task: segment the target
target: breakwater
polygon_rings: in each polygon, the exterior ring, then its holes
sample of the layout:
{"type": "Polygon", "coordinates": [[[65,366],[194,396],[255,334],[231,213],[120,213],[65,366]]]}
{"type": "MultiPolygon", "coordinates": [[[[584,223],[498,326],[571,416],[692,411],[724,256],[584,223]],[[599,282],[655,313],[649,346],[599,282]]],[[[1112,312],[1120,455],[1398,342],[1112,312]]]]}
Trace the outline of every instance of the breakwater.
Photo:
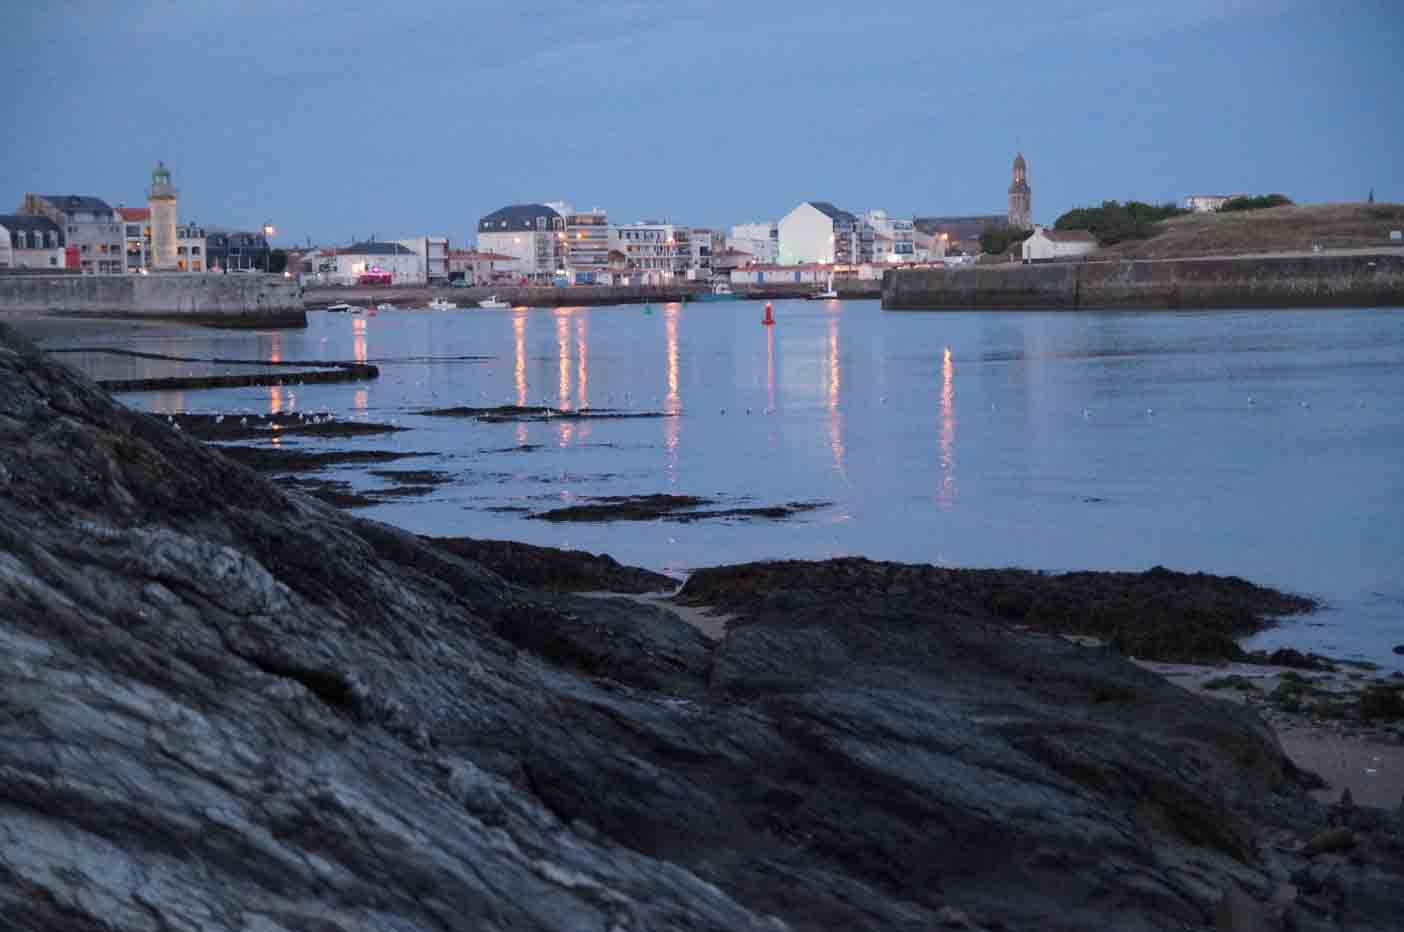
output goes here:
{"type": "Polygon", "coordinates": [[[1255,257],[995,265],[945,269],[894,270],[884,276],[882,298],[883,309],[1053,309],[1303,307],[1348,307],[1404,305],[1404,254],[1390,252],[1371,255],[1255,257]]]}
{"type": "Polygon", "coordinates": [[[256,274],[171,273],[146,275],[0,274],[0,314],[47,313],[172,319],[224,327],[306,327],[301,285],[279,276],[256,274]]]}
{"type": "MultiPolygon", "coordinates": [[[[308,307],[314,309],[341,302],[365,304],[389,303],[406,308],[427,306],[432,299],[440,298],[457,303],[461,307],[474,306],[480,300],[494,296],[515,306],[542,307],[659,303],[690,301],[711,289],[706,283],[685,282],[669,286],[477,286],[466,288],[417,286],[413,287],[307,287],[304,295],[308,307]]],[[[783,282],[760,285],[733,284],[734,292],[744,298],[757,300],[802,298],[824,288],[824,284],[783,282]]],[[[882,284],[876,280],[854,280],[836,280],[835,289],[845,298],[879,298],[882,284]]]]}

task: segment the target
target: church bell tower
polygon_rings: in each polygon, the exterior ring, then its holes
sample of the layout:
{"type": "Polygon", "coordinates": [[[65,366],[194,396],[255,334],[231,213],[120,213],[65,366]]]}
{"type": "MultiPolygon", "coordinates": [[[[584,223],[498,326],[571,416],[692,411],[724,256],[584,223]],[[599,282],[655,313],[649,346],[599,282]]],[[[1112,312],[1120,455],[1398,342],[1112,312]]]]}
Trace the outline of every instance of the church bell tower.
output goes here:
{"type": "Polygon", "coordinates": [[[1013,163],[1013,179],[1008,191],[1008,222],[1011,227],[1018,229],[1029,229],[1033,226],[1031,216],[1031,189],[1027,181],[1027,168],[1024,156],[1019,151],[1013,163]]]}

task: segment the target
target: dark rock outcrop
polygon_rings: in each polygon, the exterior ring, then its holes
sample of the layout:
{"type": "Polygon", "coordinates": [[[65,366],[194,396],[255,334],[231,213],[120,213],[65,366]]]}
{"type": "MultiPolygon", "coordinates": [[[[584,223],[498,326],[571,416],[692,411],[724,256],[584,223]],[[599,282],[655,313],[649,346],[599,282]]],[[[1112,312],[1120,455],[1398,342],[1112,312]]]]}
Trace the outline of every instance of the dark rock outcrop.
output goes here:
{"type": "Polygon", "coordinates": [[[748,619],[715,645],[664,608],[523,589],[449,549],[281,489],[156,419],[132,413],[0,328],[0,917],[13,929],[518,930],[928,929],[942,924],[991,929],[1204,929],[1219,915],[1286,916],[1300,929],[1391,929],[1401,897],[1399,832],[1393,818],[1362,807],[1338,815],[1310,801],[1270,733],[1252,713],[1185,693],[1117,656],[954,610],[885,617],[863,599],[832,598],[823,609],[748,619]],[[1351,857],[1302,845],[1345,819],[1352,833],[1351,857]]]}

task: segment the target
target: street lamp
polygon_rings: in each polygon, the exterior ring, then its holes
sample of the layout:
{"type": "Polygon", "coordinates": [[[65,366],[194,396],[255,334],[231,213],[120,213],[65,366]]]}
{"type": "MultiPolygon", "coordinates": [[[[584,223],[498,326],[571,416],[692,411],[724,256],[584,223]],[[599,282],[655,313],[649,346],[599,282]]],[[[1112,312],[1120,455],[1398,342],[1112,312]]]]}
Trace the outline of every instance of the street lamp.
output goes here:
{"type": "Polygon", "coordinates": [[[265,224],[262,228],[262,232],[265,237],[265,273],[271,273],[271,253],[272,249],[269,239],[276,234],[276,230],[274,226],[270,224],[265,224]]]}

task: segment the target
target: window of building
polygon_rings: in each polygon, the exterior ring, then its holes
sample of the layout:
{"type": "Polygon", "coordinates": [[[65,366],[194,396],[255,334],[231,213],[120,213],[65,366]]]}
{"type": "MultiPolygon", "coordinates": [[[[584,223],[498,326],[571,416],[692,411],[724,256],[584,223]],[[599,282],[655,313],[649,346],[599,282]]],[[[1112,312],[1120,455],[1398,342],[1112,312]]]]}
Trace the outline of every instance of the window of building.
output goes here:
{"type": "Polygon", "coordinates": [[[197,260],[198,261],[192,261],[191,266],[192,271],[201,271],[201,262],[197,260]]]}
{"type": "Polygon", "coordinates": [[[81,253],[84,255],[90,254],[91,250],[91,245],[86,243],[81,245],[81,253]]]}
{"type": "Polygon", "coordinates": [[[190,249],[190,254],[193,256],[197,256],[201,254],[201,247],[197,246],[191,246],[190,249]]]}
{"type": "Polygon", "coordinates": [[[49,256],[49,266],[57,266],[58,262],[57,258],[53,256],[49,256]]]}

